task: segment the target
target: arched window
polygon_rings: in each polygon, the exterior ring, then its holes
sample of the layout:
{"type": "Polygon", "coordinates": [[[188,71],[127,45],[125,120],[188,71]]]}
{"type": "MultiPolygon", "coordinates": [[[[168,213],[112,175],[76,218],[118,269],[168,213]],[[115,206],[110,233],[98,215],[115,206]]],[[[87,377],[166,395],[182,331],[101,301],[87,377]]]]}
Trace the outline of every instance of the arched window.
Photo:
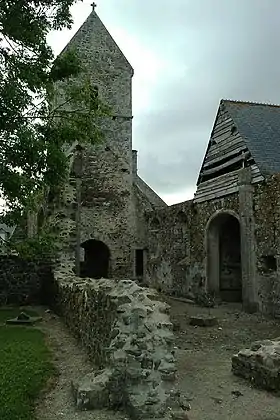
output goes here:
{"type": "Polygon", "coordinates": [[[177,220],[178,222],[183,224],[187,223],[188,219],[188,218],[185,212],[181,211],[180,210],[177,214],[177,220]]]}
{"type": "Polygon", "coordinates": [[[151,219],[150,224],[150,229],[153,231],[158,231],[160,228],[160,222],[158,218],[157,217],[153,217],[155,218],[151,219]]]}

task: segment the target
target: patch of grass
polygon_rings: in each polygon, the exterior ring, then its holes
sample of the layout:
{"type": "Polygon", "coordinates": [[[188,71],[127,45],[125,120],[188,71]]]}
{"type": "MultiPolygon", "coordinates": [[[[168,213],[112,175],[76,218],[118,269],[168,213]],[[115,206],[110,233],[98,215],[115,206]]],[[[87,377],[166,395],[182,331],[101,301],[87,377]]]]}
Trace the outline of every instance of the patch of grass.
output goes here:
{"type": "MultiPolygon", "coordinates": [[[[0,328],[0,420],[34,420],[34,405],[42,390],[44,390],[49,379],[55,375],[56,371],[52,364],[51,354],[45,342],[43,333],[39,330],[32,327],[2,326],[0,328]]],[[[7,319],[18,315],[19,309],[14,309],[0,310],[0,318],[3,322],[7,319]]],[[[37,315],[35,312],[25,311],[32,315],[37,315]]]]}

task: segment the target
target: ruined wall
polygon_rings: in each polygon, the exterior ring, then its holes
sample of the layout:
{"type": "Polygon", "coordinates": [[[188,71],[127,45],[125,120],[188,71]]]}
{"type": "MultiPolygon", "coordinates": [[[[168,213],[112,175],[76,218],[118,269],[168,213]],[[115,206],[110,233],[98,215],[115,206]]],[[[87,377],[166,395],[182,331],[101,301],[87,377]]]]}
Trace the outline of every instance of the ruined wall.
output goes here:
{"type": "Polygon", "coordinates": [[[42,263],[30,261],[27,261],[17,256],[1,255],[0,258],[0,304],[29,304],[42,303],[44,285],[48,282],[51,277],[51,267],[46,262],[42,263]]]}
{"type": "Polygon", "coordinates": [[[173,327],[169,317],[169,306],[161,301],[156,292],[150,289],[141,287],[131,280],[93,279],[75,277],[73,270],[74,263],[68,250],[75,228],[75,223],[71,214],[73,191],[68,185],[62,195],[63,200],[49,219],[50,226],[55,226],[59,230],[61,250],[56,262],[53,283],[49,293],[51,306],[62,316],[71,332],[82,342],[97,370],[89,374],[73,386],[77,407],[81,409],[90,409],[107,407],[117,409],[125,407],[132,419],[147,418],[176,419],[187,418],[185,401],[180,401],[180,393],[172,392],[176,375],[173,327]]]}
{"type": "Polygon", "coordinates": [[[174,205],[165,210],[156,211],[149,214],[148,222],[148,236],[147,240],[149,257],[147,270],[150,283],[157,288],[177,296],[193,297],[197,294],[199,289],[205,290],[206,274],[205,270],[206,262],[206,239],[205,232],[208,220],[214,213],[220,210],[231,210],[237,212],[239,207],[238,194],[233,194],[228,197],[198,204],[191,200],[186,202],[174,205]]]}
{"type": "Polygon", "coordinates": [[[56,306],[71,331],[82,343],[88,351],[90,357],[98,371],[88,375],[78,384],[74,385],[77,406],[81,409],[101,408],[102,404],[110,408],[125,407],[132,419],[147,418],[170,418],[170,410],[174,410],[174,418],[186,418],[175,416],[183,413],[179,399],[173,401],[171,389],[174,385],[175,376],[174,339],[172,331],[172,324],[169,318],[169,305],[159,301],[156,292],[151,290],[140,287],[134,282],[129,280],[122,280],[118,281],[103,279],[99,280],[81,279],[74,276],[68,267],[60,265],[55,272],[55,280],[57,284],[56,295],[56,306]]]}
{"type": "Polygon", "coordinates": [[[280,193],[280,175],[275,175],[252,187],[252,194],[235,193],[224,198],[201,203],[185,202],[157,211],[148,212],[145,223],[146,240],[148,257],[147,274],[148,283],[157,288],[173,295],[195,298],[210,284],[206,274],[207,263],[206,255],[207,249],[206,233],[208,220],[220,211],[231,211],[239,217],[241,225],[241,258],[243,270],[242,275],[242,281],[246,283],[243,298],[243,302],[251,304],[258,304],[261,311],[277,317],[280,316],[280,193]],[[245,221],[250,224],[250,230],[246,226],[245,221]]]}
{"type": "Polygon", "coordinates": [[[186,206],[176,208],[173,206],[167,209],[159,210],[149,214],[148,221],[148,229],[149,233],[148,240],[148,257],[147,274],[148,282],[158,289],[176,295],[180,295],[180,287],[185,281],[185,266],[188,262],[189,252],[189,238],[188,231],[191,218],[191,204],[186,202],[186,206]]]}
{"type": "Polygon", "coordinates": [[[111,254],[111,275],[115,277],[132,276],[132,262],[131,247],[134,242],[135,226],[134,209],[132,205],[132,188],[129,169],[121,163],[119,166],[114,156],[103,146],[102,157],[97,158],[93,153],[87,157],[86,167],[82,182],[82,195],[81,199],[83,204],[81,212],[81,242],[85,241],[91,238],[100,240],[108,246],[111,254]]]}
{"type": "Polygon", "coordinates": [[[147,244],[146,242],[147,234],[148,234],[147,215],[148,213],[153,211],[153,208],[151,204],[142,192],[134,184],[134,194],[135,208],[137,209],[136,224],[136,246],[139,246],[141,248],[145,248],[147,244]]]}
{"type": "Polygon", "coordinates": [[[279,339],[271,340],[267,340],[259,341],[252,343],[250,348],[242,349],[232,357],[232,373],[247,380],[250,385],[260,389],[265,389],[269,391],[279,392],[278,391],[280,387],[279,378],[279,339]]]}
{"type": "Polygon", "coordinates": [[[276,317],[280,316],[280,263],[279,259],[280,251],[280,203],[279,199],[280,195],[280,175],[274,175],[265,182],[255,186],[254,197],[254,208],[255,228],[257,265],[258,283],[258,292],[261,305],[261,310],[276,317]]]}

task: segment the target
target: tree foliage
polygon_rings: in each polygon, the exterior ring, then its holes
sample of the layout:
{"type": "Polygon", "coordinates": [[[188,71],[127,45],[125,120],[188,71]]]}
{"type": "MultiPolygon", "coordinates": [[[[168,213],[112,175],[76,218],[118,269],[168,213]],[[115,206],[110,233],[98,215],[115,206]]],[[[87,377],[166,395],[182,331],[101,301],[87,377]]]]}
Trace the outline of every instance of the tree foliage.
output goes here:
{"type": "Polygon", "coordinates": [[[63,144],[76,142],[96,142],[103,136],[98,124],[98,118],[108,111],[99,101],[97,91],[84,71],[74,50],[68,50],[55,59],[52,50],[47,43],[47,36],[50,31],[71,27],[72,21],[70,7],[78,0],[0,0],[0,70],[1,74],[0,85],[0,189],[9,209],[8,216],[16,221],[23,210],[32,206],[37,193],[47,188],[51,190],[62,184],[67,173],[67,159],[62,149],[63,144]],[[59,95],[61,88],[63,82],[63,95],[59,95]]]}

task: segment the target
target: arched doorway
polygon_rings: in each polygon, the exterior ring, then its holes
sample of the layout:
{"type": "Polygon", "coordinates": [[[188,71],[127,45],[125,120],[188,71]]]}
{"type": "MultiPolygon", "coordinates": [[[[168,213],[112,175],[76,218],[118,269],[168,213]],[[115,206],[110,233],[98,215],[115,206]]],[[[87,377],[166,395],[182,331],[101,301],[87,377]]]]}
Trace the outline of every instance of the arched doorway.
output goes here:
{"type": "Polygon", "coordinates": [[[242,302],[242,276],[241,253],[240,226],[238,218],[232,213],[227,213],[223,212],[218,214],[210,220],[207,231],[207,278],[209,291],[213,292],[221,298],[221,300],[231,302],[242,302]]]}
{"type": "Polygon", "coordinates": [[[81,263],[81,277],[88,277],[97,279],[102,278],[109,278],[110,251],[106,244],[98,240],[90,239],[81,244],[81,246],[84,250],[84,262],[81,263]]]}

